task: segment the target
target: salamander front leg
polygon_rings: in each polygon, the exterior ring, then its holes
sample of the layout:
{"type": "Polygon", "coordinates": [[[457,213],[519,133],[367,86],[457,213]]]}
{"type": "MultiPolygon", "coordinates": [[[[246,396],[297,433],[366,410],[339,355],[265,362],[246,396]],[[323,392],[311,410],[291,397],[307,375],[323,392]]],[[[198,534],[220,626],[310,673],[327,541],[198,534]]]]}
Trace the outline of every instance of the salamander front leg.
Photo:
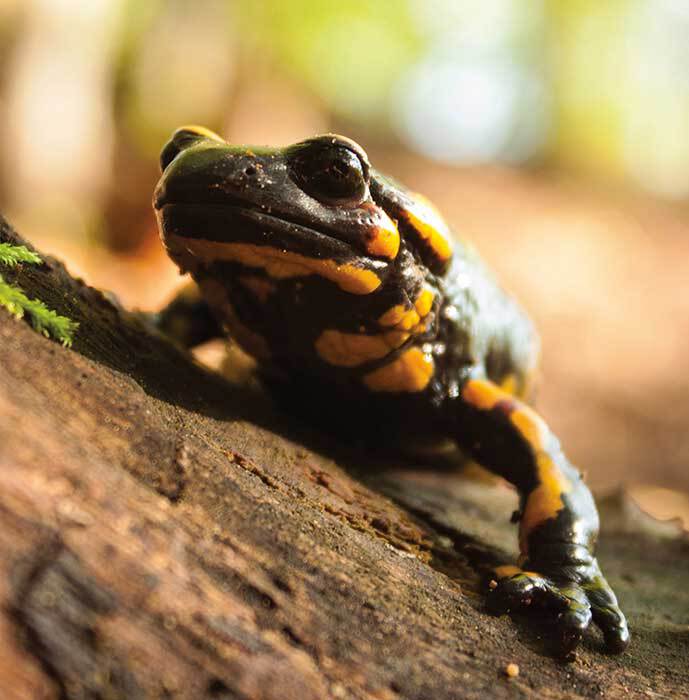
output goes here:
{"type": "Polygon", "coordinates": [[[223,330],[211,311],[207,303],[202,297],[196,284],[188,283],[170,303],[159,312],[154,314],[148,314],[148,321],[153,323],[156,328],[170,337],[185,348],[192,348],[212,339],[224,336],[223,330]]]}
{"type": "Polygon", "coordinates": [[[568,462],[556,438],[544,422],[531,408],[486,379],[472,378],[465,381],[460,395],[450,406],[453,429],[460,445],[481,464],[514,484],[519,491],[521,504],[519,537],[520,557],[517,566],[498,567],[488,598],[489,607],[498,612],[525,611],[550,615],[560,637],[561,651],[567,653],[576,646],[592,619],[602,630],[608,650],[617,654],[626,648],[629,638],[626,620],[617,603],[616,596],[603,576],[594,555],[599,523],[594,501],[579,472],[568,462]]]}

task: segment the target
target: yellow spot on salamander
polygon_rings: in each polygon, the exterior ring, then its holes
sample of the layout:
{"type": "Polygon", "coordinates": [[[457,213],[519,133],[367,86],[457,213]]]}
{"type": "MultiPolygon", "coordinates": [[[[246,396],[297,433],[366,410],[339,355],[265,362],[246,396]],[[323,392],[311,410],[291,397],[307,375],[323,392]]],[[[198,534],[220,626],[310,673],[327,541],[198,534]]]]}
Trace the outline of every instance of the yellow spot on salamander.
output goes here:
{"type": "Polygon", "coordinates": [[[381,222],[375,227],[372,238],[367,242],[366,250],[370,255],[392,259],[396,257],[399,250],[400,242],[400,236],[396,225],[384,211],[380,210],[381,222]]]}
{"type": "Polygon", "coordinates": [[[413,205],[405,209],[401,213],[441,261],[448,261],[452,254],[451,234],[441,215],[430,201],[421,194],[413,193],[413,205]]]}
{"type": "Polygon", "coordinates": [[[520,531],[520,542],[522,554],[527,552],[527,536],[544,521],[557,517],[558,512],[564,508],[562,494],[571,491],[572,485],[555,463],[547,448],[549,437],[549,429],[543,420],[531,409],[524,405],[510,414],[510,419],[525,439],[531,446],[536,456],[537,473],[539,484],[529,495],[524,507],[520,531]]]}
{"type": "Polygon", "coordinates": [[[415,302],[415,308],[421,318],[426,317],[431,310],[435,294],[432,289],[426,287],[420,293],[415,302]]]}
{"type": "Polygon", "coordinates": [[[418,392],[423,390],[429,383],[434,371],[434,363],[432,357],[424,353],[419,348],[411,348],[389,363],[365,375],[363,379],[366,386],[373,391],[388,392],[418,392]]]}
{"type": "MultiPolygon", "coordinates": [[[[416,315],[416,322],[418,322],[418,315],[415,310],[406,309],[405,306],[400,304],[392,307],[379,317],[378,321],[381,326],[397,326],[405,319],[410,312],[416,315]]],[[[415,323],[411,323],[410,328],[415,323]]]]}
{"type": "Polygon", "coordinates": [[[490,381],[476,380],[470,380],[465,384],[462,394],[465,401],[471,405],[481,410],[489,410],[495,407],[498,402],[506,398],[513,399],[507,396],[502,390],[490,381]]]}
{"type": "Polygon", "coordinates": [[[463,389],[462,395],[466,402],[480,410],[489,411],[502,401],[512,408],[508,412],[509,419],[531,448],[535,459],[535,468],[538,485],[528,496],[523,511],[520,530],[520,547],[523,554],[527,552],[528,536],[534,529],[547,520],[554,519],[564,507],[562,495],[572,490],[572,484],[559,467],[554,459],[552,443],[554,440],[546,424],[536,412],[491,382],[483,380],[469,380],[463,389]]]}
{"type": "Polygon", "coordinates": [[[410,309],[400,304],[391,308],[379,317],[378,322],[383,328],[390,328],[383,333],[372,335],[346,333],[335,330],[326,330],[318,338],[315,345],[317,353],[327,362],[336,366],[355,367],[370,361],[381,359],[404,344],[412,336],[426,332],[426,323],[421,322],[430,313],[435,295],[432,289],[425,287],[420,293],[410,309]]]}
{"type": "Polygon", "coordinates": [[[427,316],[432,307],[434,297],[434,293],[430,288],[426,287],[421,292],[415,301],[414,306],[408,309],[403,305],[397,305],[389,309],[379,317],[378,321],[381,326],[393,326],[402,330],[413,330],[417,332],[421,332],[425,329],[418,326],[421,320],[427,316]]]}
{"type": "Polygon", "coordinates": [[[315,274],[333,282],[343,290],[356,295],[364,295],[374,292],[381,284],[381,279],[371,270],[360,268],[348,263],[339,263],[329,259],[317,259],[276,248],[245,243],[231,242],[227,243],[195,239],[177,236],[177,243],[183,245],[196,257],[207,262],[225,260],[238,262],[246,266],[264,269],[270,277],[281,279],[306,276],[315,274]]]}
{"type": "Polygon", "coordinates": [[[319,336],[315,343],[315,348],[320,357],[331,365],[343,367],[355,367],[368,362],[383,358],[393,350],[399,347],[410,337],[409,333],[394,331],[376,335],[368,335],[342,332],[328,329],[319,336]]]}

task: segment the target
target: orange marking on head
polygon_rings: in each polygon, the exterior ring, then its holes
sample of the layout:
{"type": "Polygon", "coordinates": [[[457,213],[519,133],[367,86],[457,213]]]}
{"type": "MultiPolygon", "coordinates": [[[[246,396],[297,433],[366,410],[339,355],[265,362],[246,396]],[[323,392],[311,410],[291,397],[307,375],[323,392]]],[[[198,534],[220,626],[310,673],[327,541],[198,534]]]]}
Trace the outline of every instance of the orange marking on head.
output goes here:
{"type": "Polygon", "coordinates": [[[419,348],[411,348],[389,363],[363,376],[364,384],[373,391],[388,392],[418,392],[423,390],[431,380],[434,370],[434,363],[432,357],[424,353],[419,348]]]}
{"type": "Polygon", "coordinates": [[[396,225],[384,211],[380,210],[379,215],[381,220],[379,224],[375,227],[372,238],[367,242],[366,249],[370,255],[394,259],[399,251],[400,241],[400,236],[396,225]]]}
{"type": "Polygon", "coordinates": [[[227,243],[188,238],[176,235],[176,245],[185,247],[191,255],[201,260],[209,262],[227,260],[238,262],[249,267],[262,268],[273,278],[280,279],[307,276],[315,274],[333,282],[343,290],[356,295],[368,294],[376,290],[381,284],[381,280],[373,271],[360,268],[348,263],[337,263],[333,260],[310,258],[306,256],[276,248],[245,243],[231,242],[227,243]]]}
{"type": "Polygon", "coordinates": [[[441,261],[448,261],[452,254],[451,234],[447,225],[436,208],[427,198],[415,192],[412,196],[414,202],[409,208],[402,210],[402,214],[441,261]]]}

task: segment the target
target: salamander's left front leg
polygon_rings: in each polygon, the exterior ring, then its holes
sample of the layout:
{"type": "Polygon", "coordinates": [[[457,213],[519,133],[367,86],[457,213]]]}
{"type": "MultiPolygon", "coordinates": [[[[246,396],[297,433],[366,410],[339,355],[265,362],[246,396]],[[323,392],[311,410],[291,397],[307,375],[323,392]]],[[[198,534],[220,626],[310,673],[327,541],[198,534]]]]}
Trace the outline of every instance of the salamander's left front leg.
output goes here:
{"type": "Polygon", "coordinates": [[[531,408],[486,379],[472,378],[465,382],[460,395],[451,405],[454,432],[462,448],[483,465],[511,482],[519,489],[521,502],[519,539],[520,555],[518,566],[498,567],[489,597],[489,604],[497,611],[551,611],[561,637],[562,651],[574,649],[592,618],[603,632],[608,650],[619,653],[628,645],[629,637],[626,620],[617,603],[616,596],[603,576],[594,555],[598,529],[598,515],[593,499],[580,474],[567,460],[556,438],[544,422],[531,408]]]}

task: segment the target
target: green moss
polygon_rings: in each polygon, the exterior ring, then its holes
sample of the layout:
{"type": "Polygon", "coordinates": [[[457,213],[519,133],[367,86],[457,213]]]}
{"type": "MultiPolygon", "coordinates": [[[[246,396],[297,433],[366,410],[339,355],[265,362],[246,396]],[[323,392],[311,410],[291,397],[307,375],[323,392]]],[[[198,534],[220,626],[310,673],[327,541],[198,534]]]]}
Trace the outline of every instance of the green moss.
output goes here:
{"type": "Polygon", "coordinates": [[[0,243],[0,263],[9,267],[13,267],[20,263],[41,264],[42,260],[37,254],[31,251],[24,246],[15,246],[8,243],[0,243]]]}
{"type": "MultiPolygon", "coordinates": [[[[0,305],[6,309],[18,319],[27,316],[35,330],[43,335],[57,340],[67,347],[71,346],[74,336],[79,324],[66,317],[59,315],[54,311],[48,308],[41,300],[31,299],[18,287],[9,283],[0,274],[0,305]]],[[[43,261],[37,254],[22,246],[16,246],[6,243],[0,243],[0,263],[11,268],[21,263],[32,264],[39,264],[43,261]]]]}

